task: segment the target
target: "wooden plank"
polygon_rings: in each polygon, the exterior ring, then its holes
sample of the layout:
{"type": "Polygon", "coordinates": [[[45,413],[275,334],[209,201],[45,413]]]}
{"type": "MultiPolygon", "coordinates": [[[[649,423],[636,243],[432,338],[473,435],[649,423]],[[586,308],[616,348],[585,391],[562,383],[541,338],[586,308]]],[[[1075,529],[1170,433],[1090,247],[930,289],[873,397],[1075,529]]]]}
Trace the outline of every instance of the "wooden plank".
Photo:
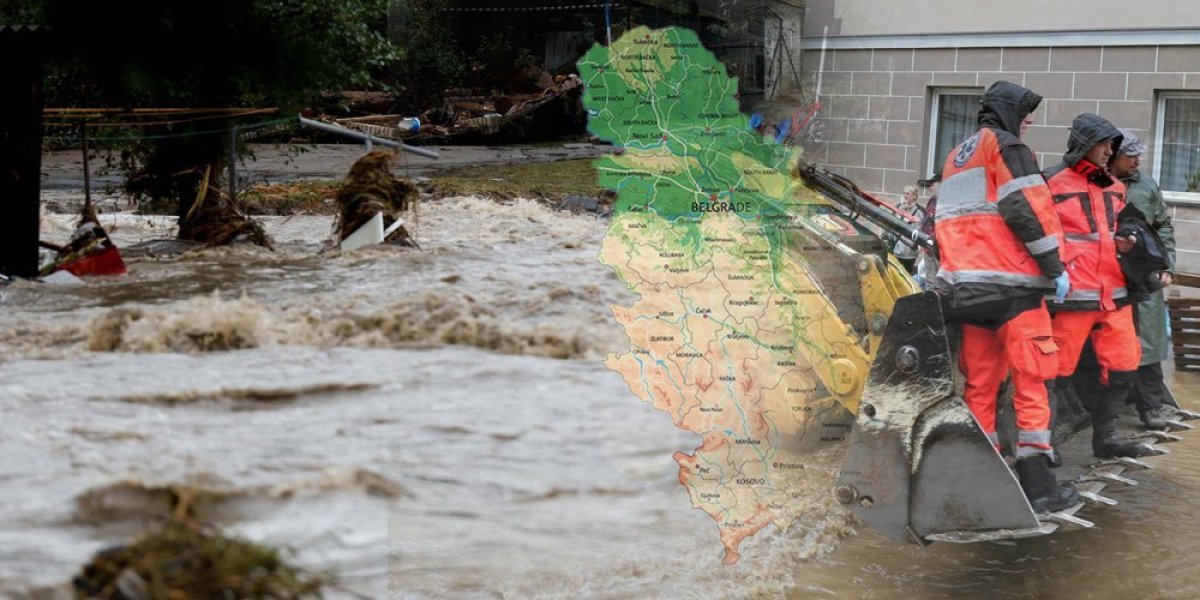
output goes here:
{"type": "Polygon", "coordinates": [[[1173,274],[1173,285],[1178,285],[1186,287],[1200,288],[1200,274],[1196,274],[1183,272],[1177,272],[1173,274]]]}
{"type": "Polygon", "coordinates": [[[1184,344],[1200,346],[1200,331],[1172,331],[1172,339],[1176,345],[1180,345],[1184,344]]]}
{"type": "Polygon", "coordinates": [[[1200,308],[1200,298],[1168,298],[1168,305],[1173,308],[1186,309],[1200,308]]]}

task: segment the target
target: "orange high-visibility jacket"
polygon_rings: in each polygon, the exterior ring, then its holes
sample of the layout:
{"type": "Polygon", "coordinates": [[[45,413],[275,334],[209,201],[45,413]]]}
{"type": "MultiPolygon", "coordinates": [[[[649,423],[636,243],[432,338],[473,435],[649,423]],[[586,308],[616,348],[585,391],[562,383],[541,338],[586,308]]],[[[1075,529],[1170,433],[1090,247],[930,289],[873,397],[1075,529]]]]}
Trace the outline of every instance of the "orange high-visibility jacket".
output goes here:
{"type": "Polygon", "coordinates": [[[1084,159],[1070,167],[1062,164],[1046,172],[1057,213],[1063,228],[1066,239],[1061,255],[1070,276],[1071,288],[1065,302],[1051,304],[1057,310],[1112,310],[1129,303],[1124,274],[1119,264],[1113,235],[1117,227],[1117,216],[1125,205],[1125,185],[1114,178],[1108,178],[1112,184],[1102,188],[1091,176],[1100,169],[1084,159]]]}
{"type": "Polygon", "coordinates": [[[1005,131],[984,127],[953,150],[946,160],[935,219],[935,229],[940,255],[939,285],[951,287],[951,306],[963,306],[1054,292],[1053,279],[1063,272],[1058,252],[1062,242],[1062,231],[1051,201],[1050,192],[1030,150],[1014,135],[1005,131]]]}

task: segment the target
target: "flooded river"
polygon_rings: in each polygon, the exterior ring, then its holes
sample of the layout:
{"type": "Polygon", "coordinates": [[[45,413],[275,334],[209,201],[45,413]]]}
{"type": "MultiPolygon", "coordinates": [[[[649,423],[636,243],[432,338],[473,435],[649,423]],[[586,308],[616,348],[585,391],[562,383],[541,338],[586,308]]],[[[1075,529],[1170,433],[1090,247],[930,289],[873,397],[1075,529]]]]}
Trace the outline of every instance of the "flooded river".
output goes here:
{"type": "MultiPolygon", "coordinates": [[[[405,598],[864,598],[1005,597],[1190,598],[1200,587],[1189,558],[1200,549],[1193,499],[1200,490],[1200,434],[1172,447],[1137,489],[1111,492],[1121,505],[1089,514],[1098,528],[1014,544],[905,547],[855,527],[827,494],[840,457],[814,457],[812,498],[792,531],[764,531],[743,543],[741,563],[723,567],[716,528],[679,487],[674,451],[691,452],[700,442],[640,401],[599,360],[628,344],[607,307],[632,301],[614,275],[596,260],[606,221],[547,210],[539,204],[458,198],[424,204],[418,232],[422,250],[387,248],[321,254],[331,223],[321,216],[264,219],[278,249],[230,248],[161,255],[166,246],[134,244],[173,235],[171,221],[123,214],[101,216],[130,259],[130,275],[70,287],[20,283],[0,289],[0,590],[15,598],[60,586],[98,549],[122,542],[161,518],[179,490],[188,490],[201,517],[256,541],[293,549],[299,564],[340,574],[332,597],[405,598]]],[[[1194,409],[1200,393],[1197,377],[1178,375],[1177,394],[1194,409]]],[[[68,216],[47,215],[44,238],[63,239],[70,231],[68,216]]]]}

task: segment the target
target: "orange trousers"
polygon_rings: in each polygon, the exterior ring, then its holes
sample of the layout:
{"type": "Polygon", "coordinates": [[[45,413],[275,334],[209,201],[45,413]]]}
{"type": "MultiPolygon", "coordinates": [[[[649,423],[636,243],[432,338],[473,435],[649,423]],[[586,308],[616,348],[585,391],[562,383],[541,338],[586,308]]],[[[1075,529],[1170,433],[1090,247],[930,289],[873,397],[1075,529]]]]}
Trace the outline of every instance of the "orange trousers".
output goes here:
{"type": "Polygon", "coordinates": [[[966,379],[964,401],[994,445],[999,445],[996,430],[996,397],[1003,381],[1011,372],[1014,390],[1013,404],[1018,431],[1017,458],[1024,458],[1042,454],[1052,455],[1051,436],[1051,418],[1047,382],[1054,380],[1058,370],[1057,349],[1052,333],[1051,319],[1044,304],[1019,314],[994,330],[971,324],[963,324],[959,364],[966,379]]]}
{"type": "Polygon", "coordinates": [[[1052,319],[1054,341],[1059,346],[1058,377],[1066,377],[1074,374],[1085,343],[1090,337],[1101,368],[1101,383],[1108,385],[1108,373],[1134,371],[1138,369],[1141,357],[1141,346],[1134,326],[1132,306],[1125,306],[1113,311],[1058,311],[1052,319]]]}

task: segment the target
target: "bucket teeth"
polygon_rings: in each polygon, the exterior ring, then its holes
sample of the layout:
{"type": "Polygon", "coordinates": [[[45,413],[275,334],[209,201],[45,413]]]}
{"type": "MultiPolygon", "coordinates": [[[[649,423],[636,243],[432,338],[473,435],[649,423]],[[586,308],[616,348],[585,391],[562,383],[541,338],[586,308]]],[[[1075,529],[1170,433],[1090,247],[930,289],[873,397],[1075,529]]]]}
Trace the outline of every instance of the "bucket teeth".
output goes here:
{"type": "Polygon", "coordinates": [[[1188,410],[1176,408],[1174,410],[1179,421],[1195,420],[1200,419],[1200,413],[1195,412],[1188,410]]]}
{"type": "Polygon", "coordinates": [[[1189,424],[1177,419],[1167,419],[1163,421],[1167,424],[1169,431],[1186,431],[1196,429],[1193,425],[1189,424]]]}
{"type": "Polygon", "coordinates": [[[1132,437],[1132,439],[1148,439],[1152,440],[1152,443],[1161,444],[1171,443],[1181,441],[1183,438],[1167,432],[1154,430],[1146,430],[1132,437]]]}
{"type": "Polygon", "coordinates": [[[1145,469],[1147,470],[1155,468],[1150,464],[1135,458],[1125,457],[1116,457],[1118,458],[1107,459],[1093,465],[1093,467],[1112,466],[1121,466],[1130,469],[1145,469]]]}
{"type": "Polygon", "coordinates": [[[1066,511],[1062,511],[1038,515],[1039,521],[1055,523],[1061,526],[1064,530],[1081,529],[1089,529],[1093,527],[1094,523],[1085,519],[1069,514],[1075,509],[1067,509],[1066,511]]]}
{"type": "Polygon", "coordinates": [[[1085,491],[1079,491],[1078,494],[1084,500],[1085,504],[1092,507],[1101,506],[1114,506],[1118,504],[1116,500],[1100,495],[1097,493],[1085,491]]]}
{"type": "Polygon", "coordinates": [[[1104,472],[1094,472],[1080,477],[1077,481],[1082,482],[1100,482],[1108,484],[1114,484],[1126,486],[1134,486],[1139,485],[1137,481],[1114,473],[1104,472]]]}

